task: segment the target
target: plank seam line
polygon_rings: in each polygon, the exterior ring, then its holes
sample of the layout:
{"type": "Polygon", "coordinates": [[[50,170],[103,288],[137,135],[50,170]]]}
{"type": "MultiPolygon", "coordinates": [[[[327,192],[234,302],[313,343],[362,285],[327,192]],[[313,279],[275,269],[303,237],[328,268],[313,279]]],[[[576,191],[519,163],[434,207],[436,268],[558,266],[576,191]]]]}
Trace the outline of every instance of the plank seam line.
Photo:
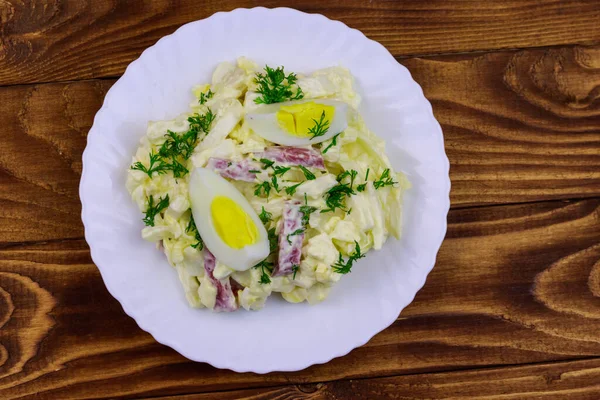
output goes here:
{"type": "Polygon", "coordinates": [[[0,84],[0,90],[4,88],[11,88],[31,86],[41,85],[64,84],[70,84],[82,82],[89,82],[109,80],[115,80],[119,79],[122,75],[112,75],[108,76],[105,76],[89,78],[76,79],[72,79],[53,81],[28,82],[24,83],[0,84]]]}
{"type": "Polygon", "coordinates": [[[6,250],[15,248],[31,246],[40,245],[45,245],[58,243],[69,242],[74,242],[84,240],[86,239],[82,236],[83,237],[64,238],[60,238],[47,240],[43,240],[31,241],[4,243],[0,242],[0,250],[6,250]]]}
{"type": "Polygon", "coordinates": [[[594,40],[592,41],[576,42],[570,43],[541,46],[511,47],[501,47],[494,49],[479,49],[468,51],[445,52],[433,53],[417,53],[404,55],[394,56],[395,60],[402,60],[414,58],[431,58],[447,56],[474,55],[481,55],[493,53],[511,52],[515,52],[533,50],[545,50],[565,48],[584,47],[592,47],[600,45],[600,40],[594,40]]]}
{"type": "Polygon", "coordinates": [[[534,201],[530,201],[514,202],[498,204],[490,204],[468,205],[461,205],[451,206],[451,210],[466,210],[470,209],[493,208],[508,206],[531,205],[539,204],[552,203],[558,202],[563,203],[570,204],[592,200],[600,200],[600,196],[593,194],[589,196],[573,197],[574,198],[555,199],[550,199],[534,201]]]}
{"type": "Polygon", "coordinates": [[[131,398],[136,400],[157,399],[168,397],[180,397],[198,394],[225,393],[246,390],[251,390],[270,389],[275,390],[291,386],[316,385],[323,383],[341,382],[348,381],[348,382],[399,377],[407,377],[436,374],[448,374],[466,372],[474,372],[498,369],[515,368],[523,368],[531,366],[540,366],[583,361],[600,360],[600,356],[590,356],[592,357],[570,358],[566,359],[542,361],[522,364],[493,364],[485,366],[481,366],[452,369],[443,369],[435,371],[431,371],[403,374],[387,374],[373,376],[352,378],[347,379],[343,378],[314,382],[298,383],[278,384],[271,386],[261,386],[243,387],[235,389],[216,390],[201,392],[193,392],[168,395],[162,395],[137,397],[131,398]]]}
{"type": "MultiPolygon", "coordinates": [[[[600,41],[586,41],[578,43],[579,42],[572,43],[558,44],[543,46],[507,47],[500,47],[493,49],[480,49],[469,51],[465,51],[430,53],[418,53],[392,56],[398,61],[416,58],[432,58],[450,56],[473,55],[481,55],[505,52],[515,52],[531,50],[543,50],[578,47],[591,47],[600,45],[600,41]]],[[[112,75],[78,79],[50,81],[31,82],[4,84],[0,84],[0,89],[5,88],[21,86],[28,86],[52,84],[64,84],[80,82],[103,80],[115,80],[120,78],[122,75],[112,75]]]]}

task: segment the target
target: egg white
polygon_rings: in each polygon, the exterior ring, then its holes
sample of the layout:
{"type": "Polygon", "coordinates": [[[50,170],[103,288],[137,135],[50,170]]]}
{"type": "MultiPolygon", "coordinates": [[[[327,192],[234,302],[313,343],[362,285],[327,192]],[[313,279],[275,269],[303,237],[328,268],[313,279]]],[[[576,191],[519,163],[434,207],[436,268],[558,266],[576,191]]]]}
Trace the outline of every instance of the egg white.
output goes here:
{"type": "Polygon", "coordinates": [[[189,184],[189,193],[193,217],[199,233],[203,240],[205,245],[214,255],[216,259],[230,268],[239,271],[246,271],[267,257],[270,251],[267,231],[258,216],[245,197],[230,183],[219,175],[212,171],[204,168],[197,168],[192,171],[189,184]],[[257,227],[258,239],[256,243],[239,249],[235,249],[229,246],[221,239],[214,226],[211,214],[211,205],[215,196],[224,196],[229,198],[241,207],[248,215],[257,227]]]}
{"type": "Polygon", "coordinates": [[[291,146],[302,146],[316,144],[329,139],[346,129],[348,117],[348,104],[339,101],[323,99],[305,99],[303,100],[291,101],[266,105],[261,107],[253,112],[246,115],[245,120],[246,124],[258,135],[269,141],[282,145],[291,146]],[[299,137],[291,134],[282,129],[279,125],[276,115],[282,106],[306,103],[311,102],[325,105],[334,106],[335,110],[333,120],[329,122],[329,130],[322,136],[316,137],[312,139],[309,137],[299,137]]]}

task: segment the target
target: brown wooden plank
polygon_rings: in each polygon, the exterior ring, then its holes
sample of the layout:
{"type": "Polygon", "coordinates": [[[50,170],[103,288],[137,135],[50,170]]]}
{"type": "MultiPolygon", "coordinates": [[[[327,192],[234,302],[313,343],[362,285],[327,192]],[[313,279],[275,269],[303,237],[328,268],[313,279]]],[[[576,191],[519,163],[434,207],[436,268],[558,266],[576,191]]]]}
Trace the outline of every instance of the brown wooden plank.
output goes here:
{"type": "Polygon", "coordinates": [[[554,49],[493,53],[475,56],[450,56],[434,58],[402,60],[423,88],[444,131],[447,153],[451,163],[452,204],[457,206],[534,201],[549,199],[596,196],[600,190],[600,103],[598,99],[600,84],[600,47],[572,47],[554,49]]]}
{"type": "Polygon", "coordinates": [[[253,389],[152,398],[159,400],[251,400],[290,399],[325,400],[344,399],[348,400],[389,399],[417,400],[422,399],[487,399],[491,400],[544,399],[597,400],[600,392],[600,358],[590,360],[562,362],[533,365],[477,370],[366,379],[302,385],[290,385],[282,387],[253,389]]]}
{"type": "Polygon", "coordinates": [[[86,144],[86,138],[95,113],[100,108],[104,95],[113,82],[98,80],[63,84],[6,87],[0,89],[0,124],[2,131],[0,138],[0,242],[18,242],[83,237],[83,228],[79,217],[80,209],[78,187],[81,171],[81,156],[86,144]]]}
{"type": "MultiPolygon", "coordinates": [[[[61,399],[168,395],[293,384],[526,363],[600,356],[600,198],[575,202],[553,202],[451,210],[448,236],[438,256],[438,261],[423,290],[392,326],[376,336],[365,346],[340,359],[299,372],[259,375],[218,370],[205,364],[189,362],[168,348],[155,343],[149,335],[140,331],[105,289],[84,242],[75,240],[45,244],[14,246],[0,251],[0,398],[57,398],[61,399]]],[[[443,390],[448,380],[433,378],[443,390]]],[[[583,370],[583,376],[593,371],[583,370]]]]}
{"type": "MultiPolygon", "coordinates": [[[[448,156],[451,161],[452,207],[534,201],[548,199],[590,197],[600,195],[600,110],[596,96],[600,81],[600,48],[573,48],[493,53],[474,56],[403,60],[433,102],[434,111],[444,130],[448,156]]],[[[0,243],[82,237],[79,215],[78,187],[85,136],[112,80],[93,80],[78,82],[18,86],[0,88],[0,124],[4,129],[0,139],[0,243]]]]}
{"type": "MultiPolygon", "coordinates": [[[[255,6],[256,2],[248,0],[197,1],[191,0],[170,1],[166,0],[140,1],[89,0],[85,1],[66,0],[37,1],[3,0],[0,4],[0,85],[116,76],[122,74],[127,65],[161,37],[171,33],[184,23],[208,17],[215,12],[255,6]]],[[[488,2],[452,0],[423,1],[419,0],[387,1],[336,0],[324,2],[305,0],[294,1],[268,0],[259,3],[268,7],[291,6],[307,12],[320,13],[361,30],[369,37],[382,43],[396,56],[572,44],[589,44],[600,41],[600,3],[595,0],[538,0],[534,1],[508,0],[488,2]]]]}

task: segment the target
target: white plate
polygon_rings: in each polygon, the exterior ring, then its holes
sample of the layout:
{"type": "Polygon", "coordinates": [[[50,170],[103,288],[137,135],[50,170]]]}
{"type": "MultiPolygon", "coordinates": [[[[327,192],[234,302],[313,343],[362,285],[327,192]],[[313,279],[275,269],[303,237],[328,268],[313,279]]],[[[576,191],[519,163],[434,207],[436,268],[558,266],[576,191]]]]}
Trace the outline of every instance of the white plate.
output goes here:
{"type": "Polygon", "coordinates": [[[383,46],[340,22],[286,8],[271,9],[255,8],[216,14],[207,19],[187,24],[143,52],[139,59],[130,64],[124,74],[109,91],[89,133],[84,155],[80,193],[85,234],[94,261],[100,270],[107,288],[142,329],[152,334],[157,341],[171,347],[190,359],[241,372],[294,371],[344,355],[393,323],[403,308],[408,305],[425,282],[445,233],[449,199],[448,161],[444,151],[442,132],[420,87],[383,46]],[[364,101],[360,110],[370,128],[387,141],[387,151],[395,168],[407,174],[414,187],[405,195],[402,241],[390,239],[381,251],[372,252],[333,288],[329,298],[319,305],[293,304],[272,297],[260,312],[213,313],[205,309],[192,309],[187,304],[175,270],[170,268],[164,255],[151,243],[141,240],[142,215],[130,199],[125,187],[126,170],[149,120],[170,119],[187,110],[192,97],[190,89],[194,84],[209,82],[212,71],[219,62],[243,55],[264,64],[285,66],[286,70],[304,72],[339,64],[348,67],[355,76],[364,101]]]}

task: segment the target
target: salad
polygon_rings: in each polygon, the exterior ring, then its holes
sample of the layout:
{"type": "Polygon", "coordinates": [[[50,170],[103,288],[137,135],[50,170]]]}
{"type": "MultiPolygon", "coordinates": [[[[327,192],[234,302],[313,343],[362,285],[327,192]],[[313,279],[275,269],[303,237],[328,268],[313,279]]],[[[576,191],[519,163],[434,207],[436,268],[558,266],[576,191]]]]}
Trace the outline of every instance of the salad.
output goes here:
{"type": "MultiPolygon", "coordinates": [[[[354,88],[354,80],[348,69],[333,67],[318,70],[309,75],[286,73],[283,67],[262,67],[243,57],[235,63],[225,62],[216,66],[211,83],[193,86],[194,101],[190,105],[190,111],[172,120],[150,122],[128,170],[127,189],[144,216],[143,238],[157,244],[177,272],[189,304],[193,307],[205,307],[215,311],[256,310],[263,307],[267,298],[277,291],[289,303],[318,303],[326,298],[332,286],[356,267],[355,263],[370,251],[380,249],[390,236],[400,237],[402,192],[410,186],[404,175],[393,170],[385,153],[384,142],[368,129],[357,111],[361,100],[354,88]]],[[[377,268],[363,263],[360,268],[377,268]]]]}

